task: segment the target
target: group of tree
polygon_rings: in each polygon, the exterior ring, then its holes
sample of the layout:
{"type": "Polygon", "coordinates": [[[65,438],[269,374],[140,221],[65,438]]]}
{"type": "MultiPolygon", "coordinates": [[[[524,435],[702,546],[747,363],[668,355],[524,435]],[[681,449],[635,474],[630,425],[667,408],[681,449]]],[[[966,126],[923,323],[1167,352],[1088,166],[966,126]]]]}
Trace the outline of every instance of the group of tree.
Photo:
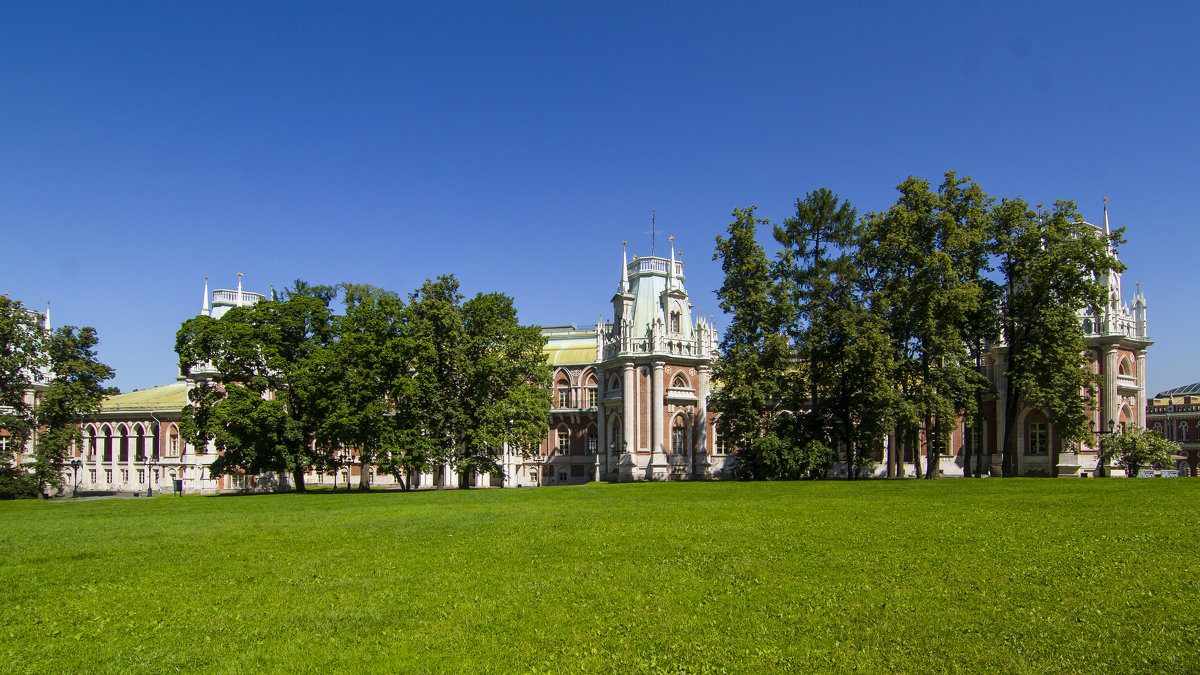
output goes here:
{"type": "Polygon", "coordinates": [[[497,293],[479,294],[465,301],[452,275],[429,280],[405,300],[394,292],[365,285],[314,286],[298,281],[280,296],[248,306],[232,308],[217,320],[203,315],[186,321],[178,332],[176,345],[181,372],[196,381],[183,414],[182,433],[201,452],[212,443],[220,454],[209,467],[212,474],[288,473],[297,490],[304,490],[304,475],[310,471],[336,471],[349,453],[361,464],[360,489],[369,487],[370,466],[389,473],[407,489],[406,475],[448,466],[460,474],[498,474],[501,470],[498,460],[504,447],[521,454],[534,451],[546,432],[550,405],[549,376],[542,351],[544,338],[536,327],[520,325],[511,298],[497,293]],[[340,314],[332,307],[339,296],[345,307],[340,314]]]}
{"type": "Polygon", "coordinates": [[[98,361],[95,349],[99,339],[94,328],[67,326],[52,330],[45,325],[43,316],[5,295],[0,297],[0,427],[6,438],[0,458],[0,498],[39,497],[63,485],[66,465],[72,451],[81,441],[79,421],[98,410],[105,395],[113,390],[103,388],[103,382],[113,377],[114,370],[98,361]],[[29,456],[23,456],[29,446],[33,449],[29,456]]]}
{"type": "MultiPolygon", "coordinates": [[[[824,475],[836,460],[846,462],[848,477],[857,477],[884,439],[888,437],[887,475],[903,473],[903,454],[927,457],[922,475],[935,478],[955,425],[978,426],[985,397],[1005,396],[1001,451],[1003,475],[1013,475],[1017,414],[1026,407],[1044,410],[1066,445],[1089,436],[1087,408],[1097,382],[1085,367],[1088,356],[1078,311],[1103,305],[1107,294],[1103,276],[1124,269],[1115,254],[1123,229],[1108,235],[1085,223],[1071,200],[1033,206],[1020,198],[996,200],[969,178],[948,172],[935,190],[928,181],[910,177],[898,186],[899,198],[889,209],[859,217],[854,207],[824,187],[796,200],[795,214],[772,228],[779,250],[771,260],[757,239],[759,226],[770,225],[751,208],[737,208],[725,236],[718,236],[714,260],[720,260],[726,278],[718,293],[722,309],[730,316],[714,378],[720,383],[710,408],[721,413],[718,432],[739,449],[736,471],[745,478],[768,479],[824,475]],[[986,350],[1000,342],[1007,346],[999,374],[1009,385],[998,393],[983,372],[986,350]]],[[[981,450],[969,442],[964,445],[964,472],[975,477],[986,471],[981,450]]]]}

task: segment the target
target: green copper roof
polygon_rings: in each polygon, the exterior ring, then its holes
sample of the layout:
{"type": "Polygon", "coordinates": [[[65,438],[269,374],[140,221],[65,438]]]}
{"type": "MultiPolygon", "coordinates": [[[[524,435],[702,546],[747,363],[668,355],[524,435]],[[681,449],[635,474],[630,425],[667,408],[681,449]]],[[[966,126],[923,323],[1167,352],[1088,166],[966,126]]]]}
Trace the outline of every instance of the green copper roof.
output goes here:
{"type": "Polygon", "coordinates": [[[101,406],[102,412],[133,411],[180,411],[187,403],[187,388],[185,383],[177,383],[143,390],[111,396],[105,399],[101,406]]]}
{"type": "Polygon", "coordinates": [[[548,340],[543,350],[547,360],[547,364],[551,366],[587,364],[596,362],[596,332],[592,330],[574,330],[566,333],[548,335],[548,340]]]}

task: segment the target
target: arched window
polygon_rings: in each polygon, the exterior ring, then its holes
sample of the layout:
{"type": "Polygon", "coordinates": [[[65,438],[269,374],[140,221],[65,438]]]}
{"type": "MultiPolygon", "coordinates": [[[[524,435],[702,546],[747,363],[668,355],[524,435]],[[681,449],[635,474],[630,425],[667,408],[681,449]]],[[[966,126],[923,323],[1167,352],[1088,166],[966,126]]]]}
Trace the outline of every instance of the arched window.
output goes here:
{"type": "Polygon", "coordinates": [[[676,311],[670,313],[670,331],[673,333],[677,333],[681,332],[681,316],[680,312],[676,311]]]}
{"type": "Polygon", "coordinates": [[[1185,442],[1189,441],[1188,433],[1189,431],[1187,422],[1181,422],[1179,426],[1179,436],[1178,441],[1185,442]]]}
{"type": "Polygon", "coordinates": [[[570,387],[569,382],[564,375],[558,381],[556,386],[558,397],[558,408],[565,408],[569,407],[570,397],[570,387]]]}
{"type": "Polygon", "coordinates": [[[108,462],[114,461],[113,435],[112,430],[109,426],[105,425],[101,430],[101,432],[104,437],[103,461],[108,462]]]}
{"type": "Polygon", "coordinates": [[[95,460],[98,447],[97,444],[97,436],[95,426],[89,426],[86,440],[88,457],[89,460],[95,460]]]}
{"type": "Polygon", "coordinates": [[[588,426],[586,440],[587,438],[587,453],[593,455],[598,453],[598,434],[595,426],[588,426]]]}
{"type": "Polygon", "coordinates": [[[180,448],[179,433],[177,427],[172,424],[168,430],[168,456],[175,457],[181,456],[179,450],[180,448]]]}
{"type": "Polygon", "coordinates": [[[683,415],[677,415],[673,420],[671,432],[671,453],[677,455],[683,455],[686,451],[685,445],[686,437],[686,424],[683,415]]]}
{"type": "Polygon", "coordinates": [[[570,455],[570,436],[568,428],[563,425],[556,430],[556,450],[558,455],[570,455]]]}
{"type": "Polygon", "coordinates": [[[672,384],[672,388],[681,389],[690,389],[690,386],[688,382],[686,377],[682,373],[678,373],[674,378],[672,384]]]}
{"type": "Polygon", "coordinates": [[[133,428],[133,432],[135,445],[135,459],[140,462],[146,458],[144,428],[139,424],[133,428]]]}
{"type": "Polygon", "coordinates": [[[124,462],[129,462],[129,454],[128,433],[126,427],[123,425],[119,425],[116,430],[119,437],[119,461],[124,462]]]}
{"type": "Polygon", "coordinates": [[[1179,461],[1177,465],[1178,472],[1180,477],[1186,477],[1190,475],[1188,462],[1184,461],[1179,461]]]}
{"type": "Polygon", "coordinates": [[[589,371],[584,381],[585,408],[596,408],[598,399],[597,392],[598,386],[594,371],[589,371]]]}
{"type": "Polygon", "coordinates": [[[1154,427],[1154,431],[1157,436],[1163,437],[1163,428],[1161,423],[1155,423],[1154,427]]]}

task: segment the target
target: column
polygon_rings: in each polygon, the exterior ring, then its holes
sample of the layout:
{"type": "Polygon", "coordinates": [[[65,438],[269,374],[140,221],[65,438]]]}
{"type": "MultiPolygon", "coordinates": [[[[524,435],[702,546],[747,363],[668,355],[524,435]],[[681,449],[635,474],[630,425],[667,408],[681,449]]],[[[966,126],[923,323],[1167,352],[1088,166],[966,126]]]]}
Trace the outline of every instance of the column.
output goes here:
{"type": "MultiPolygon", "coordinates": [[[[653,472],[657,466],[660,472],[666,468],[666,459],[662,448],[663,433],[664,399],[662,387],[664,362],[655,360],[652,365],[651,384],[651,467],[653,472]]],[[[662,476],[652,474],[652,479],[666,478],[665,472],[662,476]]]]}
{"type": "Polygon", "coordinates": [[[697,388],[696,425],[695,446],[694,450],[699,466],[694,467],[694,471],[700,473],[701,477],[707,478],[711,477],[710,451],[707,432],[707,397],[709,385],[710,369],[709,365],[702,365],[697,368],[698,376],[697,388]]]}
{"type": "Polygon", "coordinates": [[[618,449],[619,463],[619,478],[622,482],[635,480],[634,469],[634,454],[638,440],[636,435],[635,412],[635,401],[636,387],[634,367],[633,362],[625,362],[623,366],[623,417],[622,422],[621,445],[618,449]]]}
{"type": "Polygon", "coordinates": [[[1137,396],[1137,407],[1135,413],[1136,418],[1132,423],[1139,428],[1146,428],[1146,400],[1147,396],[1146,387],[1145,367],[1146,361],[1146,350],[1142,349],[1135,352],[1136,359],[1137,379],[1139,390],[1137,396]]]}
{"type": "Polygon", "coordinates": [[[1118,354],[1115,345],[1106,345],[1103,352],[1105,369],[1102,394],[1103,399],[1102,406],[1105,414],[1102,423],[1106,429],[1109,419],[1114,420],[1119,426],[1119,422],[1117,371],[1118,373],[1118,354]]]}
{"type": "MultiPolygon", "coordinates": [[[[607,427],[606,407],[603,401],[603,395],[599,390],[597,394],[601,400],[597,401],[597,414],[596,418],[597,432],[597,462],[602,466],[601,470],[605,473],[610,472],[610,454],[607,442],[607,427]],[[598,458],[603,457],[602,461],[598,458]]],[[[597,480],[601,480],[598,476],[597,480]]]]}

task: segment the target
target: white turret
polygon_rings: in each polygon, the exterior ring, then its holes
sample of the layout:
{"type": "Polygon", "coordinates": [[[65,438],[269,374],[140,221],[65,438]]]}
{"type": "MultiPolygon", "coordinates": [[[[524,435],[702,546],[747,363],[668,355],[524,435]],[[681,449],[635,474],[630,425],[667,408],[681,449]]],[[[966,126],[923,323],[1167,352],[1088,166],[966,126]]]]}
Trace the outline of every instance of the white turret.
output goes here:
{"type": "Polygon", "coordinates": [[[208,278],[206,274],[204,277],[204,288],[201,315],[204,316],[210,316],[209,303],[209,299],[208,278]]]}

